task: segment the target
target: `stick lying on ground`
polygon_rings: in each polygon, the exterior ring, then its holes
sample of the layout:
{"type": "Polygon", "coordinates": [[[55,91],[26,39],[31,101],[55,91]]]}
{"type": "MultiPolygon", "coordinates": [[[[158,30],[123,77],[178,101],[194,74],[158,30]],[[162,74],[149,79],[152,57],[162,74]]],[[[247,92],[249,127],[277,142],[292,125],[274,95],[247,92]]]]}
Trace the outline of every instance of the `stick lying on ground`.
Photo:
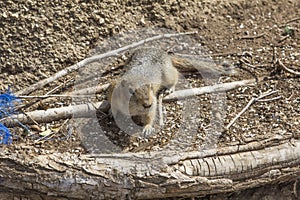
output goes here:
{"type": "Polygon", "coordinates": [[[64,107],[48,109],[46,110],[38,110],[34,111],[24,114],[20,114],[14,115],[9,118],[5,118],[1,120],[1,123],[4,123],[6,126],[11,127],[17,125],[17,121],[21,122],[23,124],[32,124],[35,122],[40,123],[44,123],[75,117],[91,117],[95,116],[94,111],[103,103],[101,102],[98,102],[94,103],[90,103],[78,105],[64,107]]]}
{"type": "Polygon", "coordinates": [[[292,74],[299,76],[300,76],[300,72],[295,71],[291,69],[290,69],[284,65],[281,61],[281,60],[278,59],[276,63],[278,63],[281,68],[285,71],[292,74]]]}
{"type": "Polygon", "coordinates": [[[88,64],[98,61],[101,59],[108,57],[117,56],[122,52],[141,45],[145,43],[164,38],[177,37],[183,35],[188,35],[198,33],[196,32],[187,32],[185,33],[165,34],[159,35],[139,41],[123,47],[107,52],[103,54],[93,56],[85,59],[77,63],[58,72],[52,76],[46,79],[40,81],[24,89],[17,92],[15,93],[18,95],[26,95],[36,90],[41,88],[47,84],[52,82],[78,69],[83,67],[88,64]]]}
{"type": "MultiPolygon", "coordinates": [[[[39,110],[30,112],[26,114],[22,114],[14,115],[9,118],[3,118],[0,122],[5,124],[6,126],[11,127],[17,125],[17,120],[24,124],[33,124],[35,120],[35,122],[41,123],[45,123],[57,120],[70,118],[75,117],[90,117],[96,110],[98,108],[101,106],[101,110],[104,111],[109,109],[108,103],[98,102],[93,104],[91,103],[72,106],[56,108],[45,110],[39,110]]],[[[219,84],[211,86],[205,86],[207,87],[189,89],[177,91],[167,96],[163,100],[164,102],[175,101],[179,99],[189,98],[198,95],[209,93],[224,92],[243,86],[251,84],[256,82],[255,78],[250,80],[236,81],[235,82],[219,84]]]]}
{"type": "Polygon", "coordinates": [[[277,93],[277,91],[274,91],[270,92],[262,94],[258,97],[257,98],[253,97],[243,109],[237,114],[235,118],[233,118],[231,122],[226,126],[227,131],[228,130],[242,114],[253,104],[258,101],[269,101],[276,100],[282,97],[280,96],[278,96],[274,98],[268,99],[262,99],[265,98],[267,96],[269,96],[275,93],[277,93]]]}
{"type": "Polygon", "coordinates": [[[58,97],[88,97],[88,95],[94,95],[102,92],[106,90],[107,90],[110,85],[111,84],[103,84],[105,85],[101,85],[87,88],[73,91],[68,93],[62,94],[49,94],[37,96],[18,96],[18,98],[28,99],[29,98],[41,98],[58,97]]]}
{"type": "MultiPolygon", "coordinates": [[[[206,87],[188,89],[176,91],[167,96],[162,100],[165,102],[166,102],[184,99],[187,98],[194,96],[203,94],[208,93],[215,93],[227,91],[234,89],[238,87],[247,85],[253,83],[257,82],[256,81],[255,79],[250,79],[248,80],[237,81],[233,82],[220,84],[209,86],[204,86],[206,87]]],[[[263,78],[259,79],[262,80],[262,79],[263,78]]]]}

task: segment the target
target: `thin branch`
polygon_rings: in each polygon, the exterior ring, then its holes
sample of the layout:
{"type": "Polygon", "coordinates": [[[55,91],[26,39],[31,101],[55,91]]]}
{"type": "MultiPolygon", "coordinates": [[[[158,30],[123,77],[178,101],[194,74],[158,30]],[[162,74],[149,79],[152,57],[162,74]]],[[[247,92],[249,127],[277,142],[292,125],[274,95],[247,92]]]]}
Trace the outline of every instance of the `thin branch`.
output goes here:
{"type": "Polygon", "coordinates": [[[291,36],[289,35],[288,35],[281,37],[281,39],[277,42],[280,43],[282,42],[291,36]]]}
{"type": "Polygon", "coordinates": [[[245,61],[248,61],[244,58],[241,58],[239,61],[249,67],[254,69],[257,68],[253,65],[245,61]]]}
{"type": "Polygon", "coordinates": [[[82,89],[73,91],[74,92],[68,93],[71,95],[88,95],[97,94],[102,92],[106,90],[107,90],[110,85],[111,84],[106,83],[108,84],[100,85],[96,86],[82,89]]]}
{"type": "Polygon", "coordinates": [[[242,110],[242,112],[241,110],[239,114],[238,112],[238,116],[237,114],[233,120],[232,118],[232,120],[226,127],[227,130],[231,127],[240,116],[245,112],[246,112],[247,109],[254,103],[256,99],[254,98],[252,98],[248,103],[242,110]]]}
{"type": "Polygon", "coordinates": [[[285,22],[285,24],[286,24],[300,20],[300,17],[295,17],[297,18],[294,18],[285,22]]]}
{"type": "Polygon", "coordinates": [[[50,95],[50,94],[43,95],[39,95],[25,96],[27,95],[21,96],[23,95],[17,97],[25,99],[32,98],[46,98],[55,97],[59,97],[63,98],[64,97],[68,98],[83,97],[93,97],[94,94],[97,94],[102,92],[106,90],[111,85],[109,84],[103,84],[105,85],[100,85],[83,89],[82,89],[67,93],[68,94],[54,94],[50,95]]]}
{"type": "Polygon", "coordinates": [[[22,95],[17,97],[20,97],[18,98],[27,99],[38,98],[45,99],[43,98],[59,97],[72,98],[79,97],[77,98],[82,97],[82,98],[85,97],[90,97],[93,95],[80,95],[64,94],[55,94],[51,95],[31,95],[25,96],[27,95],[22,96],[22,95]]]}
{"type": "Polygon", "coordinates": [[[258,97],[257,96],[256,100],[259,100],[266,97],[276,93],[279,91],[274,90],[276,91],[267,92],[262,94],[258,97]]]}
{"type": "Polygon", "coordinates": [[[47,138],[48,140],[52,138],[53,136],[59,132],[60,132],[63,127],[69,120],[70,119],[66,119],[63,123],[64,124],[61,124],[59,128],[57,128],[59,129],[55,131],[51,130],[51,133],[42,137],[39,138],[34,141],[35,144],[42,141],[47,138]]]}
{"type": "Polygon", "coordinates": [[[214,57],[225,56],[235,56],[235,55],[239,56],[243,54],[240,52],[223,52],[219,53],[216,53],[208,55],[214,57]]]}
{"type": "Polygon", "coordinates": [[[286,25],[292,22],[294,22],[300,20],[300,17],[296,17],[296,18],[291,19],[283,23],[281,23],[283,24],[278,27],[282,28],[286,26],[286,25]]]}
{"type": "MultiPolygon", "coordinates": [[[[256,82],[256,79],[250,79],[248,80],[237,81],[233,82],[220,84],[209,86],[204,86],[206,87],[188,89],[177,91],[174,92],[164,98],[164,102],[168,102],[178,100],[189,98],[194,96],[203,94],[208,93],[215,93],[228,91],[239,87],[242,86],[248,85],[256,82]]],[[[259,82],[260,81],[264,78],[259,78],[259,82]]]]}
{"type": "Polygon", "coordinates": [[[297,187],[298,179],[296,179],[293,185],[293,192],[295,197],[297,198],[298,196],[297,187]]]}
{"type": "Polygon", "coordinates": [[[262,37],[266,34],[264,33],[260,33],[262,34],[255,35],[249,36],[251,35],[247,36],[242,36],[238,38],[240,39],[254,39],[262,37]]]}
{"type": "Polygon", "coordinates": [[[39,126],[39,123],[37,122],[33,119],[32,119],[30,115],[28,115],[22,108],[22,113],[29,118],[32,122],[32,124],[34,124],[38,126],[39,126]]]}
{"type": "Polygon", "coordinates": [[[248,103],[231,121],[226,127],[226,130],[228,130],[243,113],[247,111],[250,106],[257,101],[269,101],[276,100],[282,97],[276,97],[271,99],[267,99],[263,100],[263,98],[264,98],[271,95],[275,93],[277,93],[277,91],[274,91],[270,92],[261,94],[259,97],[255,98],[254,96],[248,103]]]}
{"type": "Polygon", "coordinates": [[[256,101],[258,102],[265,102],[277,100],[282,98],[282,96],[277,96],[277,97],[266,99],[260,99],[256,101]]]}
{"type": "Polygon", "coordinates": [[[71,81],[73,81],[73,79],[70,79],[65,82],[57,86],[45,94],[47,95],[51,94],[56,91],[56,90],[60,88],[64,85],[71,81]]]}
{"type": "Polygon", "coordinates": [[[15,93],[18,95],[26,95],[36,90],[41,88],[47,84],[52,82],[76,70],[85,66],[86,65],[104,58],[108,57],[117,56],[122,52],[136,47],[152,41],[158,40],[164,38],[176,37],[184,35],[188,35],[198,33],[196,32],[187,32],[185,33],[165,34],[159,35],[136,42],[129,45],[127,45],[118,49],[113,50],[99,55],[95,55],[91,57],[85,59],[75,64],[60,71],[56,73],[52,76],[46,79],[40,81],[24,89],[17,92],[15,93]]]}
{"type": "Polygon", "coordinates": [[[277,62],[280,67],[285,71],[292,74],[299,76],[300,76],[300,72],[295,71],[286,67],[281,61],[282,60],[277,59],[277,62]]]}

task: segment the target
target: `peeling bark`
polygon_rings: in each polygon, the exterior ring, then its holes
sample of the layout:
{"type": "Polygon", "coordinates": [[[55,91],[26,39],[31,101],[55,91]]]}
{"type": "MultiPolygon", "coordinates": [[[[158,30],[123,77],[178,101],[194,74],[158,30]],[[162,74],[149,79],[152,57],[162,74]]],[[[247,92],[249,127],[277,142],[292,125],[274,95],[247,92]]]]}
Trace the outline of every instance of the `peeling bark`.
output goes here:
{"type": "Polygon", "coordinates": [[[255,187],[269,183],[273,183],[296,179],[300,172],[299,166],[300,160],[300,140],[294,140],[290,142],[289,138],[283,138],[279,140],[275,138],[261,142],[254,142],[244,145],[222,148],[214,150],[204,150],[200,152],[175,152],[171,151],[115,154],[95,154],[79,155],[67,153],[56,153],[34,157],[24,154],[16,154],[6,155],[4,151],[0,153],[0,194],[11,191],[15,194],[21,194],[35,195],[44,199],[90,199],[143,199],[173,197],[187,197],[236,191],[255,187]]]}

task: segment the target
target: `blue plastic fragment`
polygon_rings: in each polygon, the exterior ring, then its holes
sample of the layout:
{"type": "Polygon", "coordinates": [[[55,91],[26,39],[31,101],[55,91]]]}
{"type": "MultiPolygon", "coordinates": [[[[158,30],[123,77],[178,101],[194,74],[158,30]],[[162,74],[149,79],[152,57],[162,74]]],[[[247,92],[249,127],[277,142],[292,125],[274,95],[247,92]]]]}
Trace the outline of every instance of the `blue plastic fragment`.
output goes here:
{"type": "Polygon", "coordinates": [[[8,89],[6,93],[0,94],[0,119],[6,116],[8,116],[12,114],[14,114],[15,110],[15,103],[20,101],[16,96],[12,94],[10,90],[8,89]]]}
{"type": "MultiPolygon", "coordinates": [[[[19,100],[9,89],[5,92],[7,93],[0,94],[0,119],[11,116],[11,115],[15,114],[15,107],[17,102],[20,102],[20,98],[19,100]]],[[[10,131],[6,126],[1,123],[0,124],[0,144],[6,144],[4,145],[11,144],[12,142],[12,135],[10,131]]]]}
{"type": "Polygon", "coordinates": [[[6,144],[4,145],[12,144],[12,135],[7,127],[0,123],[0,144],[6,144]]]}

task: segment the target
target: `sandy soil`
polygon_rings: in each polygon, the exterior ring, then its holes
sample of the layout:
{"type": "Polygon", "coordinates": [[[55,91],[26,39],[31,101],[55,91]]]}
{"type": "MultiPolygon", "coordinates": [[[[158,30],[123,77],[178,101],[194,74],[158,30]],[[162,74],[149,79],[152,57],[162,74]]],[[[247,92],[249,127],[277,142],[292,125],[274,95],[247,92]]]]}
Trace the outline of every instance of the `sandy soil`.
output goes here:
{"type": "MultiPolygon", "coordinates": [[[[46,1],[9,0],[0,2],[0,24],[2,28],[0,34],[0,90],[4,91],[10,86],[13,91],[17,91],[49,76],[95,53],[101,53],[152,35],[173,32],[198,31],[197,35],[171,41],[160,41],[148,44],[177,53],[193,53],[201,47],[201,56],[208,55],[215,60],[225,60],[235,66],[238,74],[222,77],[221,82],[227,82],[265,76],[265,80],[253,85],[236,89],[225,94],[226,104],[224,116],[224,124],[228,124],[246,105],[252,98],[269,91],[278,91],[268,98],[281,97],[272,101],[256,102],[233,125],[228,131],[223,131],[218,143],[219,146],[234,145],[267,138],[277,135],[283,137],[300,137],[300,85],[299,76],[284,71],[275,60],[279,60],[290,69],[300,72],[300,3],[296,0],[285,1],[281,0],[244,1],[240,0],[203,1],[181,0],[152,1],[148,0],[125,1],[109,0],[95,2],[74,0],[46,1]]],[[[37,150],[30,153],[50,153],[56,151],[68,151],[74,153],[98,152],[93,134],[82,135],[78,132],[73,132],[69,139],[63,139],[69,130],[68,121],[62,121],[28,127],[32,134],[28,135],[21,127],[12,129],[14,136],[13,145],[6,147],[8,151],[25,150],[24,146],[34,145],[37,150]],[[46,140],[34,141],[42,137],[40,133],[51,128],[61,128],[58,132],[46,140]]],[[[166,105],[167,115],[166,126],[148,139],[130,138],[119,131],[108,118],[99,118],[100,124],[111,142],[117,145],[122,151],[139,151],[158,150],[165,147],[174,139],[180,141],[188,138],[179,138],[177,132],[187,129],[183,114],[176,114],[183,108],[179,102],[166,105]]],[[[53,93],[60,94],[73,90],[74,85],[84,78],[90,78],[97,73],[102,75],[96,79],[96,84],[104,84],[116,78],[122,70],[113,70],[105,76],[102,76],[106,69],[122,65],[124,58],[120,56],[99,62],[78,73],[72,73],[31,94],[42,95],[56,88],[53,93]]],[[[293,183],[264,187],[219,197],[208,197],[203,199],[241,199],[245,197],[252,199],[296,199],[300,191],[299,187],[293,183]]],[[[200,148],[207,135],[205,131],[211,125],[212,97],[205,95],[198,98],[200,103],[197,109],[201,110],[195,135],[192,147],[200,148]]],[[[27,112],[38,109],[70,105],[75,100],[70,98],[53,98],[49,101],[37,99],[27,99],[23,101],[23,110],[27,112]]],[[[207,85],[208,83],[191,74],[186,76],[183,85],[193,87],[207,85]]],[[[102,100],[106,95],[100,94],[92,98],[92,101],[102,100]]],[[[90,133],[94,130],[86,131],[90,133]]]]}

